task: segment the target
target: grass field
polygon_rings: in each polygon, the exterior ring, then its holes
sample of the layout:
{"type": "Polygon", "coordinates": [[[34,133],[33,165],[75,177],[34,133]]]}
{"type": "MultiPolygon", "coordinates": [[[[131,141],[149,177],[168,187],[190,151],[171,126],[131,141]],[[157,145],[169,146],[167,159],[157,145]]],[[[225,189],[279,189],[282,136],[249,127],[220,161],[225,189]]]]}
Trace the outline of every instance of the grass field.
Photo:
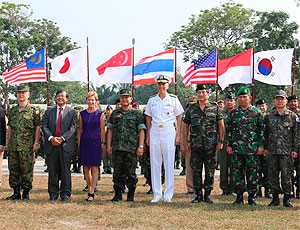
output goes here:
{"type": "Polygon", "coordinates": [[[153,195],[145,195],[148,188],[141,185],[146,181],[140,177],[134,203],[129,203],[125,201],[114,203],[109,201],[113,195],[111,178],[107,177],[102,178],[100,182],[100,191],[96,194],[94,203],[89,203],[83,202],[87,194],[81,191],[85,184],[81,176],[73,177],[73,192],[70,203],[63,203],[59,201],[52,202],[48,201],[47,186],[47,176],[34,176],[34,188],[30,195],[31,200],[26,202],[18,201],[6,201],[5,197],[9,196],[12,192],[7,183],[8,177],[5,175],[3,179],[4,183],[0,195],[0,229],[117,229],[230,229],[300,229],[300,201],[293,199],[292,201],[294,208],[290,209],[280,206],[273,208],[266,207],[270,200],[262,198],[257,200],[258,205],[254,207],[247,205],[232,206],[235,196],[220,196],[219,181],[216,181],[212,196],[215,204],[193,204],[189,203],[195,195],[186,195],[185,182],[184,178],[175,178],[175,193],[172,203],[162,203],[150,204],[153,195]]]}

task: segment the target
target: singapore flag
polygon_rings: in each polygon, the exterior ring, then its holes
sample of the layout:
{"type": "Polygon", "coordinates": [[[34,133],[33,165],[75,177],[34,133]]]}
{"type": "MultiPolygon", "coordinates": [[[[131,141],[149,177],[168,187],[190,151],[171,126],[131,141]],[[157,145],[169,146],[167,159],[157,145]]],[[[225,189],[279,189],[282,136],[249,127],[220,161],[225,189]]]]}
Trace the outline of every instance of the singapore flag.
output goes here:
{"type": "Polygon", "coordinates": [[[87,49],[85,48],[80,48],[68,52],[62,55],[55,58],[51,61],[51,67],[52,67],[50,80],[55,81],[79,81],[87,83],[87,49]]]}
{"type": "Polygon", "coordinates": [[[99,73],[100,77],[97,82],[97,86],[104,84],[125,83],[132,83],[132,52],[133,52],[132,48],[130,48],[121,51],[104,63],[97,67],[98,75],[99,73]]]}

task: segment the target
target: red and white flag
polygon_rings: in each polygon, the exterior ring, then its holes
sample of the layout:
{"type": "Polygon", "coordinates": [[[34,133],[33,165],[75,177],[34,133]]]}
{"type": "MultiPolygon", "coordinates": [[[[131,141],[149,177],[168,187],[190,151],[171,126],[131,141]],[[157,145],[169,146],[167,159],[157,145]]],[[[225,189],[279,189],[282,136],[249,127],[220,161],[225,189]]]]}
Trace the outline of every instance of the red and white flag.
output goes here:
{"type": "Polygon", "coordinates": [[[100,80],[99,78],[96,84],[98,85],[103,84],[125,83],[132,83],[132,54],[133,50],[134,49],[130,48],[121,51],[104,63],[97,67],[98,74],[100,75],[100,80]]]}
{"type": "Polygon", "coordinates": [[[218,61],[218,83],[222,89],[223,91],[228,85],[232,84],[239,83],[252,83],[252,54],[253,50],[252,48],[250,49],[232,57],[218,61]]]}
{"type": "Polygon", "coordinates": [[[53,81],[79,81],[87,83],[87,49],[85,48],[80,48],[68,52],[64,54],[53,59],[51,63],[52,70],[51,71],[51,75],[50,79],[53,81]]]}

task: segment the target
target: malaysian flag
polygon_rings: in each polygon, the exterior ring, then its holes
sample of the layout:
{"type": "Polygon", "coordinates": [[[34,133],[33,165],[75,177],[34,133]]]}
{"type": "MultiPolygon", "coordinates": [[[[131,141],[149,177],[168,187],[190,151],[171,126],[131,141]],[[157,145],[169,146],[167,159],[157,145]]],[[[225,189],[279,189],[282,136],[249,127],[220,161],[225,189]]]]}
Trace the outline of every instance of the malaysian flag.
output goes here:
{"type": "Polygon", "coordinates": [[[14,67],[7,72],[3,73],[3,77],[5,82],[9,84],[17,84],[31,82],[40,82],[47,81],[46,75],[45,54],[45,49],[42,49],[31,56],[24,61],[20,64],[14,67]]]}
{"type": "Polygon", "coordinates": [[[216,72],[217,54],[217,50],[214,51],[206,55],[201,57],[197,60],[186,70],[185,75],[182,80],[185,86],[189,86],[189,85],[202,83],[203,84],[205,83],[212,84],[216,83],[216,72]]]}

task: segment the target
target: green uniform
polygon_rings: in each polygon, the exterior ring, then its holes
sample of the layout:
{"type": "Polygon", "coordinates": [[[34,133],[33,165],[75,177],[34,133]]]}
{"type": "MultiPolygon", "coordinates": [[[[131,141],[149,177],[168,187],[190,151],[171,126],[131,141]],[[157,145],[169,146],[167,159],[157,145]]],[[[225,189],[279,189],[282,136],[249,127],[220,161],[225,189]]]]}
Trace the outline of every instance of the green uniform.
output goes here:
{"type": "MultiPolygon", "coordinates": [[[[110,156],[108,156],[106,146],[103,153],[103,172],[106,173],[111,173],[112,163],[112,157],[110,156]]],[[[108,120],[106,116],[105,117],[105,126],[107,126],[108,120]]]]}
{"type": "Polygon", "coordinates": [[[233,181],[236,193],[242,193],[247,190],[251,194],[255,194],[257,191],[257,167],[254,154],[255,155],[259,146],[263,146],[264,122],[262,114],[259,109],[255,108],[250,105],[246,110],[242,110],[240,106],[230,112],[227,120],[226,127],[227,139],[226,137],[227,146],[232,147],[233,153],[232,158],[233,177],[233,181]],[[247,187],[245,181],[245,176],[247,181],[247,187]]]}
{"type": "Polygon", "coordinates": [[[33,173],[33,169],[35,160],[34,154],[32,150],[35,138],[35,133],[36,127],[41,125],[41,121],[39,111],[31,105],[27,104],[24,108],[19,108],[19,106],[16,106],[11,109],[9,116],[8,126],[11,128],[11,132],[10,139],[8,146],[8,157],[9,179],[9,183],[12,188],[19,186],[22,188],[32,189],[33,173]]]}
{"type": "Polygon", "coordinates": [[[223,119],[222,115],[217,104],[212,102],[208,102],[205,106],[204,110],[201,110],[198,101],[197,103],[188,105],[185,116],[183,120],[186,124],[190,125],[190,135],[191,157],[191,165],[193,172],[193,182],[194,190],[197,191],[201,190],[203,188],[206,190],[210,191],[213,189],[214,179],[214,175],[216,167],[216,148],[218,141],[218,127],[217,125],[218,121],[223,119]],[[203,184],[202,180],[202,176],[203,164],[205,168],[205,179],[203,184]]]}
{"type": "Polygon", "coordinates": [[[137,160],[136,151],[139,145],[139,130],[146,128],[142,114],[138,110],[131,108],[127,111],[123,111],[122,107],[113,111],[107,125],[107,129],[113,129],[112,140],[111,144],[113,153],[112,152],[113,170],[114,170],[113,175],[114,188],[123,189],[126,184],[129,189],[135,189],[137,181],[136,170],[136,166],[137,160]]]}

